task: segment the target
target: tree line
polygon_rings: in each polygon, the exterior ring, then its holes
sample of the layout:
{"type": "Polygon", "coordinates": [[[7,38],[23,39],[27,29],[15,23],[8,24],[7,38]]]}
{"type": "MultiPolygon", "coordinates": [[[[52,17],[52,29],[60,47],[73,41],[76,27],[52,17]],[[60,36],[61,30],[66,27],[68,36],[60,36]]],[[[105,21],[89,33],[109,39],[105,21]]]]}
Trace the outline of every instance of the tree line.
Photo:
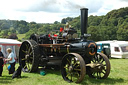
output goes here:
{"type": "MultiPolygon", "coordinates": [[[[90,15],[88,18],[88,26],[87,30],[88,34],[91,34],[91,37],[88,37],[88,39],[96,41],[109,40],[124,40],[128,41],[128,7],[124,7],[126,8],[122,8],[115,10],[113,10],[109,12],[105,15],[101,16],[96,16],[90,15]]],[[[80,33],[80,27],[81,29],[80,22],[80,16],[74,18],[70,17],[64,18],[60,21],[62,22],[55,21],[54,23],[41,23],[31,22],[27,22],[23,20],[17,21],[19,20],[0,20],[0,37],[9,38],[13,38],[10,36],[13,36],[19,34],[26,34],[25,39],[27,39],[29,38],[31,34],[35,33],[40,35],[43,34],[47,34],[52,31],[55,30],[59,30],[60,27],[65,27],[67,21],[74,29],[78,30],[77,31],[79,35],[80,33]]]]}

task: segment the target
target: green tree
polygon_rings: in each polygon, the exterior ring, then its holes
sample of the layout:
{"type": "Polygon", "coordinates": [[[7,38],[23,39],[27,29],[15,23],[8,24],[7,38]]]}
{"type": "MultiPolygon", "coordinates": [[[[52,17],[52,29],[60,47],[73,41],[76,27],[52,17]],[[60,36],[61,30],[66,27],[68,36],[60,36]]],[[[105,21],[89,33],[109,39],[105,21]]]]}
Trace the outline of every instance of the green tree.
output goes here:
{"type": "Polygon", "coordinates": [[[88,37],[89,40],[99,41],[102,40],[102,37],[99,30],[98,26],[92,26],[88,27],[88,34],[91,34],[91,37],[88,37]]]}
{"type": "Polygon", "coordinates": [[[123,23],[119,28],[117,32],[117,39],[120,40],[126,40],[127,42],[128,38],[128,23],[126,21],[124,22],[123,23]]]}
{"type": "Polygon", "coordinates": [[[54,24],[59,24],[61,22],[55,21],[54,24]]]}
{"type": "Polygon", "coordinates": [[[61,24],[66,24],[66,22],[67,22],[65,18],[64,18],[61,20],[61,24]]]}

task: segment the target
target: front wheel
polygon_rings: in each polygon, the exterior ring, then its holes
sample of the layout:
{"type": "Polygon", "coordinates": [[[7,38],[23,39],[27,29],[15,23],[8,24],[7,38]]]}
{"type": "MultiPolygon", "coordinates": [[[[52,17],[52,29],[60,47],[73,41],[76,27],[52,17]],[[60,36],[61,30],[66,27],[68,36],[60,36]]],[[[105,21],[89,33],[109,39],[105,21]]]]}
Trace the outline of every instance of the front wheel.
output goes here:
{"type": "Polygon", "coordinates": [[[78,83],[82,82],[82,81],[84,78],[86,71],[85,67],[85,63],[83,59],[79,54],[75,53],[71,53],[67,54],[63,57],[61,67],[61,71],[63,79],[69,82],[74,82],[78,83]]]}
{"type": "Polygon", "coordinates": [[[111,68],[109,60],[107,56],[102,53],[96,53],[98,54],[94,56],[91,62],[91,64],[95,67],[91,68],[90,67],[90,71],[88,75],[89,75],[89,77],[100,79],[104,79],[107,78],[110,73],[110,68],[111,68]]]}

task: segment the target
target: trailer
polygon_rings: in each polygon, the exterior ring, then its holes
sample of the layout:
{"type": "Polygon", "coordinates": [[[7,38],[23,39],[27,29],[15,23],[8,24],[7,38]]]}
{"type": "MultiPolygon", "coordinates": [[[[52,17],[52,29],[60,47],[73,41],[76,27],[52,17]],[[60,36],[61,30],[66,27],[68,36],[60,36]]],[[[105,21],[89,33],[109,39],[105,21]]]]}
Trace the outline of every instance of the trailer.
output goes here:
{"type": "Polygon", "coordinates": [[[97,52],[101,52],[107,55],[109,59],[110,58],[128,58],[128,42],[126,41],[120,41],[115,40],[111,41],[102,41],[96,42],[98,47],[97,48],[97,52]]]}

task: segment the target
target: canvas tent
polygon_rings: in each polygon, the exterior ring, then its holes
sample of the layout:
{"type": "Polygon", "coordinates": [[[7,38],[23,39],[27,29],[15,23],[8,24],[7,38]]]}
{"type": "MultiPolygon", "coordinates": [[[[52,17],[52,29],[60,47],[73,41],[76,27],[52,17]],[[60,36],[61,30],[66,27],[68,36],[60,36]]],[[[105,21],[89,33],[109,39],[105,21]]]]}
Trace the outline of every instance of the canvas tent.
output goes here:
{"type": "Polygon", "coordinates": [[[3,53],[5,58],[7,58],[8,54],[6,50],[7,48],[11,48],[14,53],[15,54],[17,54],[14,56],[18,57],[19,53],[19,49],[21,44],[22,43],[18,41],[13,39],[6,39],[0,38],[0,46],[2,49],[1,50],[3,53]]]}

